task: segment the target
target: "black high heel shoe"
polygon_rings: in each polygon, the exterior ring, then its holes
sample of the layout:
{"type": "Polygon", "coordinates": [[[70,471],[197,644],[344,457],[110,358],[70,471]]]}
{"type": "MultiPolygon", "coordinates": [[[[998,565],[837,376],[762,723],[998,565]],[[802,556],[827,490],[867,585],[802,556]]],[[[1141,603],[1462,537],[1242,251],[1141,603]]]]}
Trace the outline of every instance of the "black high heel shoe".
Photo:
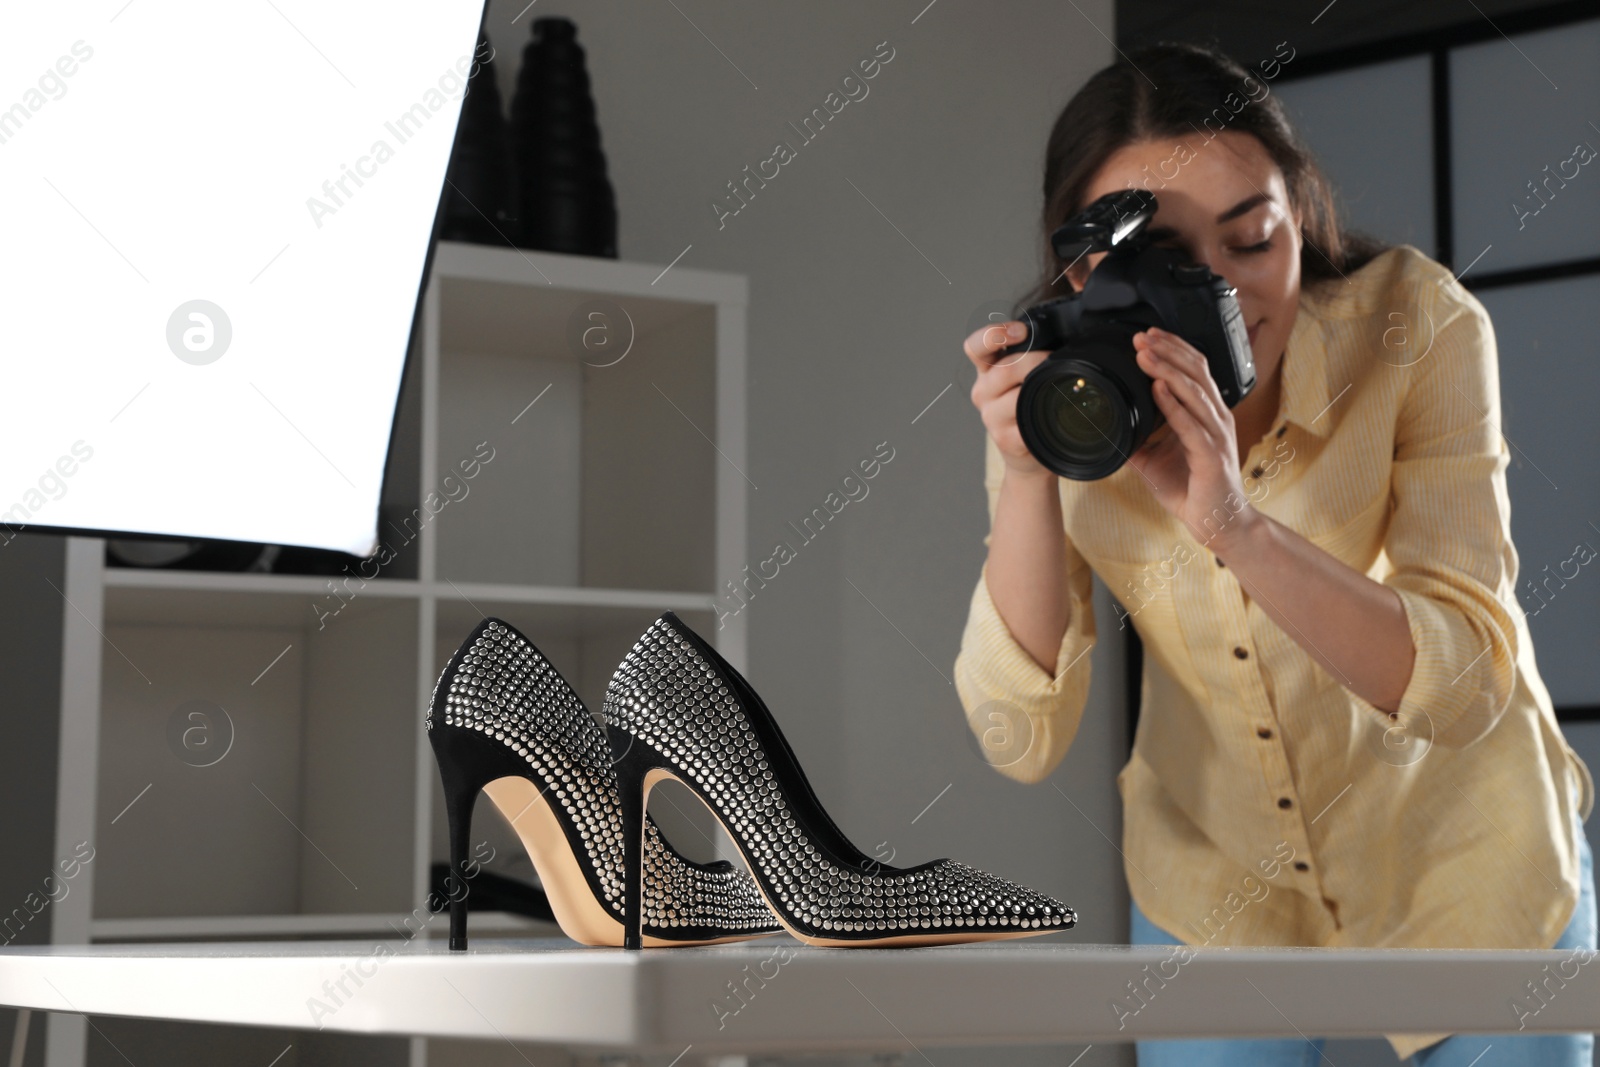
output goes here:
{"type": "Polygon", "coordinates": [[[625,841],[627,948],[641,947],[639,897],[646,883],[643,812],[650,788],[666,776],[688,786],[715,813],[742,854],[772,912],[792,935],[811,944],[834,946],[920,945],[1018,938],[1064,930],[1076,925],[1076,912],[1056,900],[958,862],[943,858],[905,869],[883,865],[855,848],[826,814],[766,706],[740,673],[671,611],[666,611],[632,647],[610,682],[603,710],[618,776],[625,841]]]}
{"type": "MultiPolygon", "coordinates": [[[[440,771],[449,823],[452,877],[470,893],[469,839],[473,806],[481,789],[510,821],[530,854],[559,925],[567,936],[585,945],[622,945],[626,918],[638,940],[640,900],[624,903],[623,828],[616,780],[603,730],[565,680],[526,637],[499,618],[482,622],[454,653],[436,682],[425,723],[440,771]]],[[[643,865],[651,892],[642,905],[650,910],[642,934],[651,946],[702,944],[739,940],[776,933],[779,927],[746,873],[727,861],[697,864],[674,852],[649,818],[644,819],[643,865]]],[[[466,949],[467,893],[450,892],[450,949],[466,949]]]]}

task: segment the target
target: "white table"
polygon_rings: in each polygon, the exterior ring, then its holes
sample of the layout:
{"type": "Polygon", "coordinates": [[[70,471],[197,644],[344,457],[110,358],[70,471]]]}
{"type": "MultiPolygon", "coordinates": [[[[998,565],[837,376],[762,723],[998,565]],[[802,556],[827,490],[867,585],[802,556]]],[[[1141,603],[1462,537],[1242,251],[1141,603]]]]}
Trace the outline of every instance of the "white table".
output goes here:
{"type": "Polygon", "coordinates": [[[1600,1030],[1600,961],[1577,963],[1568,951],[1199,948],[1184,963],[1174,948],[1019,942],[918,949],[824,950],[780,936],[735,945],[629,953],[616,949],[585,949],[562,939],[474,939],[471,952],[451,954],[440,942],[395,940],[14,947],[0,949],[0,1005],[55,1011],[380,1034],[528,1040],[599,1050],[695,1054],[902,1050],[945,1045],[1068,1044],[1179,1036],[1368,1036],[1404,1032],[1512,1032],[1518,1025],[1509,1003],[1551,972],[1576,973],[1527,1024],[1527,1032],[1600,1030]],[[1143,983],[1148,1001],[1138,1012],[1128,983],[1143,983]]]}

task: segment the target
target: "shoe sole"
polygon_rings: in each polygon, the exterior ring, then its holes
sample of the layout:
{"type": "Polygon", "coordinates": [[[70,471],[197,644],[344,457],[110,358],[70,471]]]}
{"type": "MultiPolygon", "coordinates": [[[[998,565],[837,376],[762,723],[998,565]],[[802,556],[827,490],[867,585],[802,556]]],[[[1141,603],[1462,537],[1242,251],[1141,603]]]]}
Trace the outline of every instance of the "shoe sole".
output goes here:
{"type": "MultiPolygon", "coordinates": [[[[562,932],[573,940],[591,947],[623,947],[624,926],[598,903],[547,800],[531,781],[523,777],[506,776],[494,780],[481,787],[500,813],[511,824],[533,862],[562,932]]],[[[672,940],[644,934],[642,941],[648,947],[687,947],[744,941],[776,934],[770,931],[698,940],[672,940]]]]}

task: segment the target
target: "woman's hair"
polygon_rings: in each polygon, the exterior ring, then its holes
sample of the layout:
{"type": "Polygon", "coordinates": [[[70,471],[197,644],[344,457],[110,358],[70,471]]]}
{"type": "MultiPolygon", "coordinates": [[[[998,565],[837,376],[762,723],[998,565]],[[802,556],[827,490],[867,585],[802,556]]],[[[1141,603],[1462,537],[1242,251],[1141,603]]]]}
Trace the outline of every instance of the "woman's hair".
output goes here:
{"type": "Polygon", "coordinates": [[[1360,267],[1388,247],[1375,239],[1341,226],[1329,183],[1306,145],[1300,140],[1267,83],[1279,70],[1275,59],[1261,65],[1273,72],[1259,77],[1216,48],[1189,43],[1163,42],[1141,47],[1094,74],[1061,110],[1047,142],[1043,189],[1044,261],[1041,282],[1026,300],[1027,304],[1073,292],[1047,236],[1080,209],[1090,185],[1111,154],[1133,142],[1188,137],[1192,151],[1202,151],[1204,142],[1224,129],[1254,135],[1282,171],[1291,205],[1302,213],[1302,285],[1339,277],[1360,267]]]}

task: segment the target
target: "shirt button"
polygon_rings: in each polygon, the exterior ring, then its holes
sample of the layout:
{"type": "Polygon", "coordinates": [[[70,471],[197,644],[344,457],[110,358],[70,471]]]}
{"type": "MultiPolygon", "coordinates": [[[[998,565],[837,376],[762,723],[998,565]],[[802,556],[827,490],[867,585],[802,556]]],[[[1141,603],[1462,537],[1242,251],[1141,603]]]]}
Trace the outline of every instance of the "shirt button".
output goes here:
{"type": "Polygon", "coordinates": [[[1283,809],[1287,809],[1291,807],[1293,803],[1290,797],[1280,797],[1277,802],[1278,806],[1283,809]]]}
{"type": "Polygon", "coordinates": [[[1258,737],[1265,739],[1271,738],[1272,734],[1272,730],[1267,727],[1258,727],[1257,732],[1258,737]]]}
{"type": "Polygon", "coordinates": [[[1259,464],[1251,469],[1250,476],[1253,478],[1260,478],[1263,473],[1263,469],[1259,464]]]}
{"type": "Polygon", "coordinates": [[[1280,426],[1276,432],[1276,437],[1282,437],[1286,431],[1287,428],[1287,424],[1283,424],[1285,425],[1280,426]]]}
{"type": "Polygon", "coordinates": [[[1294,864],[1295,869],[1301,871],[1305,871],[1309,870],[1309,866],[1306,862],[1297,860],[1294,864]]]}
{"type": "Polygon", "coordinates": [[[1243,660],[1248,658],[1248,651],[1242,647],[1237,646],[1233,649],[1233,653],[1238,659],[1243,660]]]}

